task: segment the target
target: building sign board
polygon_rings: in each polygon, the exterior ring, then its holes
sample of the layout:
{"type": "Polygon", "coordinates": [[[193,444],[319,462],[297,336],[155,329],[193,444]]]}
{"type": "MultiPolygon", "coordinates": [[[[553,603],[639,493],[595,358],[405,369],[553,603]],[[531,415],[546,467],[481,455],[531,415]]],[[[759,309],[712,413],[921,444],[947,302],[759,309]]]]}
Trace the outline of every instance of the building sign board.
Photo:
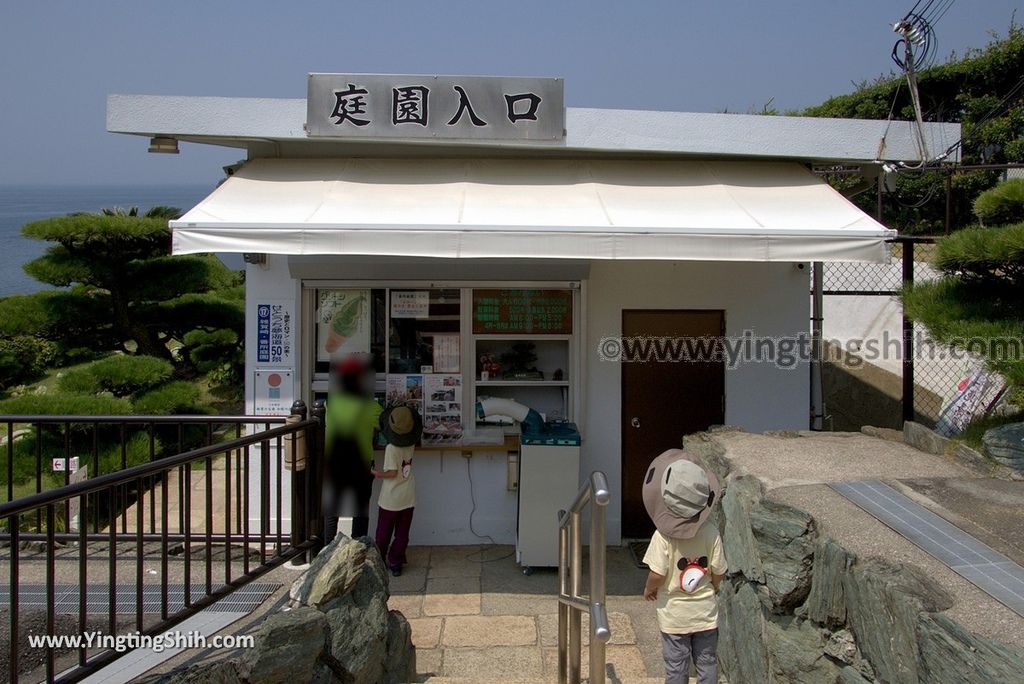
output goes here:
{"type": "Polygon", "coordinates": [[[310,137],[361,138],[419,138],[555,142],[564,139],[565,120],[563,79],[557,78],[341,74],[309,74],[307,101],[307,133],[310,137]]]}
{"type": "Polygon", "coordinates": [[[291,303],[287,300],[258,302],[256,306],[257,346],[257,364],[291,365],[293,349],[294,318],[291,312],[291,303]]]}
{"type": "Polygon", "coordinates": [[[473,294],[473,334],[572,334],[572,304],[573,294],[571,290],[548,289],[474,289],[473,294]]]}
{"type": "Polygon", "coordinates": [[[293,376],[291,370],[258,370],[253,373],[253,415],[260,416],[286,416],[290,414],[294,398],[293,376]]]}

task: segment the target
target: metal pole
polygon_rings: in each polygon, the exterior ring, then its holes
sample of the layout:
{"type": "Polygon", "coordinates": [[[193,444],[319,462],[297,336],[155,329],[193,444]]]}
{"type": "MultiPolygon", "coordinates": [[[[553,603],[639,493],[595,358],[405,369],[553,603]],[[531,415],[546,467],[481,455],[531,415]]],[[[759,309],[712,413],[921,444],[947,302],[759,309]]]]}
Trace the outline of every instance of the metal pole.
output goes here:
{"type": "MultiPolygon", "coordinates": [[[[902,367],[902,416],[904,421],[913,421],[915,417],[915,401],[913,323],[904,309],[902,313],[903,352],[902,367]]],[[[902,280],[904,288],[912,287],[914,279],[914,239],[905,239],[901,241],[902,247],[902,280]]]]}
{"type": "MultiPolygon", "coordinates": [[[[559,600],[558,605],[558,684],[568,684],[568,655],[567,651],[568,643],[569,606],[559,600]]],[[[559,596],[567,596],[569,587],[568,574],[568,547],[569,541],[567,528],[560,522],[565,515],[565,511],[559,511],[559,596]]]]}
{"type": "Polygon", "coordinates": [[[605,506],[598,504],[596,495],[591,510],[590,569],[590,588],[592,607],[590,624],[589,679],[590,684],[605,684],[606,641],[610,636],[606,607],[606,589],[605,506]]]}
{"type": "MultiPolygon", "coordinates": [[[[581,514],[578,509],[571,512],[569,535],[570,543],[570,559],[569,563],[570,577],[570,594],[573,598],[580,596],[582,585],[582,527],[581,514]]],[[[579,684],[581,680],[581,653],[582,649],[581,628],[581,611],[571,608],[569,623],[569,650],[568,679],[571,684],[579,684]]]]}
{"type": "Polygon", "coordinates": [[[952,170],[946,170],[945,187],[945,232],[948,236],[952,229],[952,182],[953,174],[952,170]]]}
{"type": "Polygon", "coordinates": [[[823,393],[822,359],[823,345],[823,262],[814,262],[812,266],[813,298],[811,322],[812,326],[812,353],[810,374],[811,388],[811,422],[810,429],[815,430],[822,430],[825,413],[823,393]]]}
{"type": "MultiPolygon", "coordinates": [[[[295,432],[290,437],[292,448],[291,491],[291,525],[290,542],[291,546],[296,547],[306,540],[307,522],[305,518],[306,504],[306,474],[305,469],[306,463],[298,463],[300,457],[299,432],[295,432]]],[[[295,421],[304,421],[307,416],[307,409],[305,403],[301,400],[296,400],[291,407],[291,414],[295,421]]],[[[299,556],[295,562],[301,563],[306,560],[299,556]]],[[[282,524],[279,519],[278,524],[282,524]]]]}

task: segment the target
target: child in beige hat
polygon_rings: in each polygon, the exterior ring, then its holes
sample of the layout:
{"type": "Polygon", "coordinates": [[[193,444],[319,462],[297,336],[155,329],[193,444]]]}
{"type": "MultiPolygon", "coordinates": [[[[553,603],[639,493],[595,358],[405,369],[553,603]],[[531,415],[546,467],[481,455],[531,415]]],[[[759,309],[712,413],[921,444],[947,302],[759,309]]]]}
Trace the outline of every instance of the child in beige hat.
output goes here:
{"type": "Polygon", "coordinates": [[[714,474],[701,466],[696,456],[674,449],[663,453],[651,463],[644,481],[643,496],[645,507],[656,528],[643,560],[650,570],[644,590],[644,599],[657,602],[657,616],[661,632],[667,684],[688,684],[691,659],[695,665],[698,684],[715,684],[717,680],[717,628],[718,610],[716,592],[727,567],[720,536],[714,526],[705,523],[720,494],[720,486],[714,474]]]}

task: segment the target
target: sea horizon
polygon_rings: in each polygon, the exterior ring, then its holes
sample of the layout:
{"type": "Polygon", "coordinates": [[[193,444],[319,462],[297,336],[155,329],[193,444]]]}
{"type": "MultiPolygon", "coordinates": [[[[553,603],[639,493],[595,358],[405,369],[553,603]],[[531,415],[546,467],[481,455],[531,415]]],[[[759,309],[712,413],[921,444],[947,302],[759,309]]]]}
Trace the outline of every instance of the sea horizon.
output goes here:
{"type": "Polygon", "coordinates": [[[126,209],[137,206],[142,213],[155,206],[174,206],[186,211],[200,201],[216,187],[216,181],[168,184],[148,183],[0,183],[0,254],[4,254],[4,268],[0,268],[0,297],[31,293],[52,287],[28,277],[22,269],[24,264],[42,255],[49,243],[21,236],[21,227],[33,221],[76,212],[99,212],[104,208],[121,207],[126,209]]]}

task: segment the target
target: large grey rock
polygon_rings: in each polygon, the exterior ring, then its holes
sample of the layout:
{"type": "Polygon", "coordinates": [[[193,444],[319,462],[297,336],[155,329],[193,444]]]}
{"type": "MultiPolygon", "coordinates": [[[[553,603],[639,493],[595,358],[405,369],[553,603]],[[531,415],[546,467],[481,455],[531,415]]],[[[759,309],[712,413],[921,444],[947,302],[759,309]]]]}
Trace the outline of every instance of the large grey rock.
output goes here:
{"type": "Polygon", "coordinates": [[[841,668],[824,654],[825,641],[822,630],[808,621],[795,621],[777,622],[771,621],[766,624],[769,644],[770,682],[793,684],[819,684],[823,682],[834,682],[838,679],[841,668]]]}
{"type": "Polygon", "coordinates": [[[750,476],[728,477],[722,499],[720,521],[724,550],[731,574],[740,573],[748,580],[764,583],[765,575],[751,521],[751,511],[759,504],[761,497],[761,483],[756,477],[750,476]]]}
{"type": "Polygon", "coordinates": [[[305,572],[293,582],[290,591],[290,599],[299,604],[318,608],[339,596],[349,593],[356,585],[361,577],[371,544],[366,540],[355,540],[339,534],[316,557],[305,572]]]}
{"type": "Polygon", "coordinates": [[[841,669],[839,676],[838,684],[871,684],[872,679],[868,679],[853,667],[848,666],[841,669]]]}
{"type": "Polygon", "coordinates": [[[756,543],[765,582],[774,612],[788,614],[805,601],[810,590],[815,546],[817,539],[816,527],[813,518],[805,512],[788,505],[764,499],[750,511],[750,524],[756,543]]]}
{"type": "Polygon", "coordinates": [[[805,606],[805,612],[808,618],[821,625],[833,629],[845,624],[847,619],[845,596],[843,588],[843,580],[856,558],[832,539],[825,539],[819,543],[815,551],[810,590],[805,606]]]}
{"type": "Polygon", "coordinates": [[[1024,660],[1021,655],[1006,646],[971,634],[958,624],[943,615],[924,615],[918,623],[918,634],[921,681],[941,683],[969,681],[986,682],[1024,682],[1024,660]]]}
{"type": "Polygon", "coordinates": [[[991,428],[985,432],[982,439],[983,450],[986,454],[1000,463],[1019,470],[1024,470],[1024,423],[1014,423],[991,428]]]}
{"type": "Polygon", "coordinates": [[[387,656],[385,660],[383,679],[384,684],[402,684],[415,681],[416,677],[416,663],[415,650],[412,644],[412,631],[411,626],[403,614],[397,611],[389,611],[388,619],[387,656]]]}
{"type": "Polygon", "coordinates": [[[721,584],[719,600],[719,632],[718,655],[724,673],[730,682],[768,682],[768,659],[767,624],[762,603],[753,585],[743,580],[730,578],[721,584]]]}
{"type": "Polygon", "coordinates": [[[892,684],[917,684],[920,680],[917,659],[917,625],[921,613],[945,610],[952,606],[952,598],[914,566],[889,564],[881,561],[863,562],[859,560],[843,578],[843,583],[848,623],[864,656],[871,664],[879,680],[892,684]]]}
{"type": "Polygon", "coordinates": [[[913,421],[905,421],[904,426],[904,439],[907,444],[927,453],[938,455],[944,455],[950,444],[950,440],[938,434],[929,428],[913,421]]]}
{"type": "Polygon", "coordinates": [[[287,682],[310,682],[317,678],[321,655],[324,651],[328,634],[328,620],[324,614],[311,607],[301,606],[290,611],[275,613],[263,620],[257,633],[255,647],[246,651],[238,668],[243,680],[271,684],[287,682]]]}

